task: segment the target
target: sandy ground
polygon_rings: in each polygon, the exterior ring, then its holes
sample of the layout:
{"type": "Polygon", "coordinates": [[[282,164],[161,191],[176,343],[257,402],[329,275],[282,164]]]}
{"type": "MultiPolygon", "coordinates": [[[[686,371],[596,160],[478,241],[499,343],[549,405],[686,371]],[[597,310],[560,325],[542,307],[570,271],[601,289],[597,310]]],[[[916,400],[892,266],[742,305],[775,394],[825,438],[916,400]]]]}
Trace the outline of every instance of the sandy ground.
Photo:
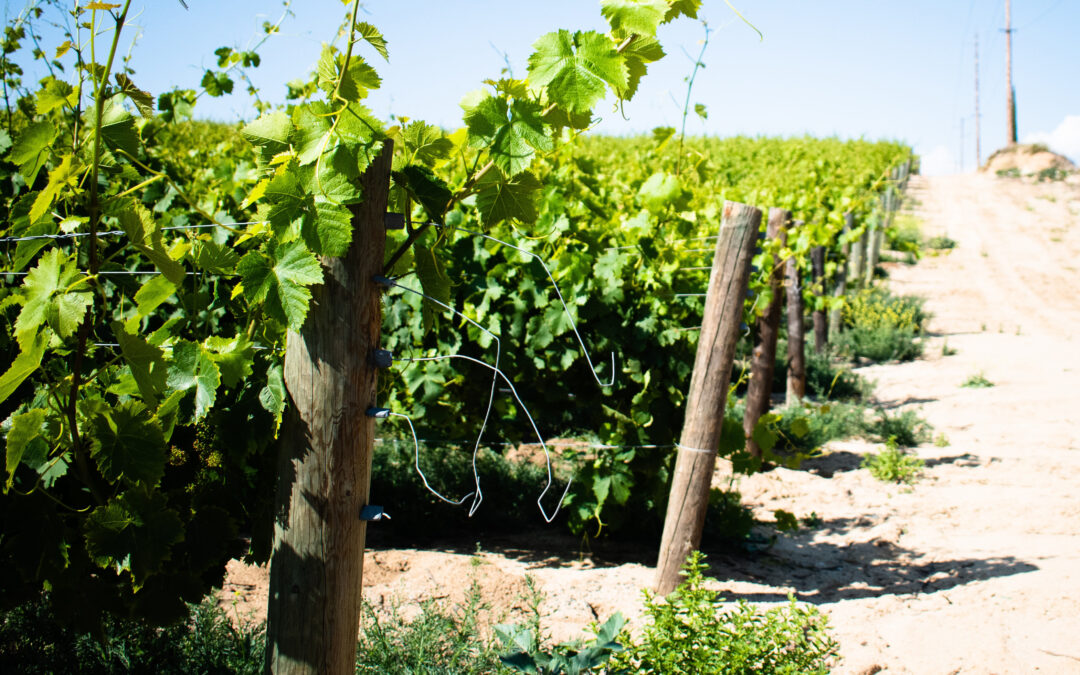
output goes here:
{"type": "MultiPolygon", "coordinates": [[[[843,652],[837,673],[1080,673],[1080,335],[1080,283],[1076,282],[1080,234],[1080,187],[1067,183],[1038,184],[980,175],[913,179],[908,204],[923,221],[924,235],[949,235],[959,246],[949,254],[923,259],[917,266],[891,265],[889,282],[896,291],[924,295],[934,316],[924,358],[911,363],[874,366],[860,371],[877,383],[876,399],[891,410],[918,409],[950,443],[946,448],[928,444],[916,449],[928,467],[914,488],[881,484],[859,467],[861,454],[876,447],[856,440],[829,445],[830,454],[809,471],[777,470],[742,480],[738,487],[763,521],[780,507],[801,517],[815,512],[821,525],[780,537],[772,549],[753,557],[711,557],[711,574],[726,597],[768,604],[784,601],[788,592],[827,611],[843,652]],[[961,388],[959,384],[979,372],[996,385],[989,389],[961,388]]],[[[654,551],[584,559],[572,542],[480,541],[481,551],[379,550],[366,555],[364,596],[378,607],[401,602],[406,611],[429,597],[457,603],[475,580],[495,619],[520,617],[528,594],[527,574],[542,593],[547,625],[557,638],[574,637],[586,623],[618,611],[635,620],[641,613],[641,589],[652,583],[654,551]]],[[[233,563],[221,602],[261,618],[266,594],[266,571],[233,563]]]]}

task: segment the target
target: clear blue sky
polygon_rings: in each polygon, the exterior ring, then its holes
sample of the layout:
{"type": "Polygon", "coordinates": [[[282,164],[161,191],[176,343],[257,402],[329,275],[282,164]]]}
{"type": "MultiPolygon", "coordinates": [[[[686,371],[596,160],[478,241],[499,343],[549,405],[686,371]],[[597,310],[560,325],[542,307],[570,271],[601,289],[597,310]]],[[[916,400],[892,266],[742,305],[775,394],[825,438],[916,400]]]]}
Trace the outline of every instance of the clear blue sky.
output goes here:
{"type": "MultiPolygon", "coordinates": [[[[980,35],[983,158],[1005,142],[1004,0],[732,0],[765,36],[763,41],[719,0],[705,0],[702,14],[713,30],[691,101],[705,103],[710,115],[704,124],[691,114],[688,132],[715,134],[803,134],[900,139],[913,145],[932,172],[956,171],[963,141],[965,171],[974,167],[974,37],[980,35]]],[[[401,114],[451,128],[461,125],[460,97],[501,73],[506,55],[515,75],[523,77],[531,43],[543,33],[559,28],[605,29],[598,2],[590,0],[372,0],[364,5],[365,19],[379,27],[389,41],[390,64],[365,51],[383,76],[384,86],[368,102],[378,115],[401,114]]],[[[1077,160],[1080,155],[1080,0],[1013,0],[1014,70],[1021,140],[1041,140],[1077,160]]],[[[135,83],[156,94],[175,85],[195,87],[218,46],[244,47],[257,37],[261,22],[279,17],[282,3],[256,0],[187,0],[188,11],[176,0],[135,0],[142,36],[134,51],[135,83]]],[[[669,57],[652,67],[637,97],[626,108],[627,121],[603,105],[600,132],[620,134],[679,124],[687,74],[700,47],[702,24],[685,19],[662,29],[661,38],[669,57]]],[[[282,31],[264,46],[262,66],[251,72],[265,99],[282,101],[285,82],[311,71],[322,42],[332,40],[345,11],[340,0],[296,0],[282,31]]],[[[224,120],[252,117],[246,94],[201,100],[200,115],[224,120]]],[[[8,14],[23,7],[19,0],[5,0],[8,14]]]]}

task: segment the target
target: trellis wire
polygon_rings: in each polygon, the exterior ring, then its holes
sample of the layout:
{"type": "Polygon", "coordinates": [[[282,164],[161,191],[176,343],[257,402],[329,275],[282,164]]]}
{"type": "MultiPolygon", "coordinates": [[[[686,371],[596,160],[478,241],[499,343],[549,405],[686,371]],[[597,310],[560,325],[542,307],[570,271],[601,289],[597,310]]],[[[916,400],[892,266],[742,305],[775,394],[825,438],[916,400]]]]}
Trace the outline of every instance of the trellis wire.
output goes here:
{"type": "Polygon", "coordinates": [[[458,501],[454,501],[447,498],[431,487],[425,475],[421,469],[419,461],[419,442],[414,426],[410,417],[404,414],[391,411],[387,414],[391,416],[404,418],[408,423],[414,442],[414,458],[416,471],[420,476],[426,489],[439,499],[454,506],[462,505],[470,497],[475,493],[469,493],[458,501]]]}
{"type": "MultiPolygon", "coordinates": [[[[22,237],[8,237],[0,238],[0,243],[40,240],[59,240],[72,239],[90,236],[90,232],[79,232],[77,233],[66,233],[50,235],[30,235],[22,237]]],[[[168,226],[162,227],[160,231],[175,230],[189,230],[219,227],[232,228],[236,226],[242,226],[264,224],[269,221],[247,221],[234,223],[216,223],[192,225],[168,226]]],[[[97,237],[123,235],[127,233],[122,230],[96,232],[97,237]]]]}

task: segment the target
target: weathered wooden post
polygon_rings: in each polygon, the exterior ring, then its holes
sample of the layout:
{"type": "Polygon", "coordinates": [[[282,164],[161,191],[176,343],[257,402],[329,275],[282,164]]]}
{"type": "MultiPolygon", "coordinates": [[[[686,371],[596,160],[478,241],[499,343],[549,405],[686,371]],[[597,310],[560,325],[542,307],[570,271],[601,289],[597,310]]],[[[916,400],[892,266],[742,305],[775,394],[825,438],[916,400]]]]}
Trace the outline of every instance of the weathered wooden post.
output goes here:
{"type": "Polygon", "coordinates": [[[810,250],[812,278],[812,291],[816,299],[814,308],[812,312],[812,320],[815,340],[814,345],[814,353],[823,354],[828,343],[828,325],[827,316],[824,308],[821,304],[825,296],[825,247],[817,246],[810,250]]]}
{"type": "Polygon", "coordinates": [[[867,242],[870,227],[866,227],[864,231],[859,238],[852,242],[851,246],[849,262],[849,277],[856,288],[861,287],[865,280],[865,269],[867,242]]]}
{"type": "Polygon", "coordinates": [[[280,442],[278,495],[268,604],[267,671],[277,675],[341,675],[353,673],[361,603],[362,569],[366,527],[359,514],[368,501],[375,420],[365,414],[376,402],[376,372],[371,356],[379,344],[381,324],[381,290],[372,277],[382,273],[385,243],[385,219],[393,145],[386,140],[382,152],[361,177],[362,203],[352,208],[353,241],[345,257],[322,259],[325,283],[313,289],[311,307],[301,331],[288,334],[284,371],[290,403],[280,442]]]}
{"type": "MultiPolygon", "coordinates": [[[[805,343],[804,306],[798,261],[793,257],[785,261],[787,309],[787,333],[788,365],[786,391],[786,398],[788,403],[804,398],[806,388],[805,343]]],[[[803,221],[795,221],[794,225],[796,229],[803,225],[803,221]]]]}
{"type": "MultiPolygon", "coordinates": [[[[757,323],[756,342],[752,355],[751,372],[746,398],[746,407],[743,422],[747,452],[758,459],[763,458],[762,450],[753,439],[753,431],[758,421],[770,408],[775,359],[783,302],[783,268],[777,259],[770,278],[770,287],[772,291],[772,300],[757,323]]],[[[772,208],[769,212],[766,236],[770,240],[779,240],[782,246],[786,243],[786,226],[791,214],[786,209],[772,208]]]]}
{"type": "Polygon", "coordinates": [[[655,586],[658,593],[665,595],[673,591],[678,584],[680,571],[690,553],[699,548],[707,509],[709,492],[721,435],[731,371],[761,213],[757,208],[725,201],[720,232],[715,251],[696,356],[659,554],[655,586]]]}
{"type": "MultiPolygon", "coordinates": [[[[841,236],[845,240],[841,245],[842,263],[837,265],[835,281],[832,294],[834,298],[842,298],[846,294],[847,286],[847,263],[851,250],[851,243],[846,241],[846,236],[854,226],[854,215],[851,211],[844,214],[844,223],[841,236]]],[[[842,309],[836,306],[829,313],[829,333],[833,336],[839,335],[842,325],[842,309]]]]}

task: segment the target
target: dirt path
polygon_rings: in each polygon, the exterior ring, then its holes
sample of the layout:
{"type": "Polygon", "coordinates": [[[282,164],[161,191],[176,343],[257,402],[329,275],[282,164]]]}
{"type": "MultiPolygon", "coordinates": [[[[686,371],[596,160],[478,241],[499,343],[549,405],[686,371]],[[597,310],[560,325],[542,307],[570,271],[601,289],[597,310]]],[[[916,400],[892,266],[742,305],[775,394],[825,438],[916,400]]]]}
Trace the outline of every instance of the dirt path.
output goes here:
{"type": "MultiPolygon", "coordinates": [[[[926,235],[948,234],[959,246],[949,254],[890,269],[893,289],[926,296],[934,318],[925,358],[914,363],[869,367],[862,372],[877,382],[876,398],[893,409],[915,408],[951,441],[947,448],[928,444],[917,449],[929,468],[913,490],[881,484],[858,466],[862,453],[875,447],[861,442],[832,443],[829,460],[816,471],[777,470],[742,480],[739,488],[763,521],[777,508],[820,518],[820,525],[782,538],[758,559],[713,557],[711,573],[726,597],[767,603],[783,601],[789,592],[828,611],[842,648],[841,673],[1080,673],[1080,389],[1080,283],[1076,282],[1080,235],[1080,189],[1063,183],[1037,185],[983,176],[913,179],[909,193],[926,235]],[[961,382],[979,372],[996,385],[985,389],[960,388],[961,382]]],[[[503,547],[497,554],[398,550],[369,552],[365,564],[365,596],[378,605],[396,599],[415,606],[424,597],[459,601],[473,579],[497,615],[520,613],[529,573],[545,596],[543,607],[555,637],[571,637],[587,622],[618,610],[635,619],[640,613],[641,590],[652,582],[652,568],[643,563],[610,565],[578,560],[571,554],[551,555],[503,547]]],[[[234,565],[224,597],[242,608],[265,608],[265,571],[234,565]]]]}

